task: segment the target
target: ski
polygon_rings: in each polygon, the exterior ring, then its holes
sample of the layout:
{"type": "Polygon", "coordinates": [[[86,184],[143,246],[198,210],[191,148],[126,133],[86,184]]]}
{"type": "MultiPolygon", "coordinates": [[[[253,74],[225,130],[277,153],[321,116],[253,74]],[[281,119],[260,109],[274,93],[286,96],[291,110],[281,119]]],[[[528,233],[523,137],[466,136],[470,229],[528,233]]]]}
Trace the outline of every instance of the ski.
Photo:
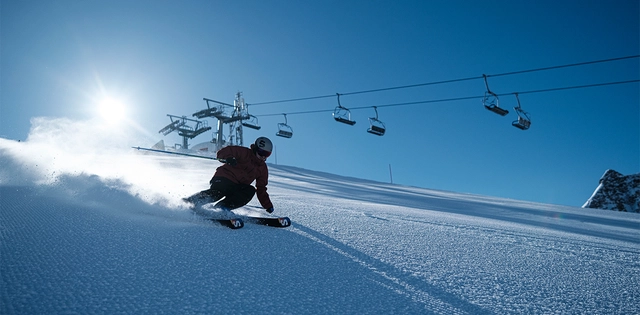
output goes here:
{"type": "Polygon", "coordinates": [[[273,227],[289,227],[291,224],[291,220],[287,217],[263,217],[245,216],[245,221],[256,224],[268,226],[273,227]]]}
{"type": "Polygon", "coordinates": [[[237,217],[228,218],[228,213],[225,215],[227,218],[212,217],[212,211],[205,210],[198,206],[190,208],[193,213],[204,218],[205,219],[212,222],[216,222],[226,227],[233,229],[239,229],[244,227],[244,222],[241,218],[237,217]]]}
{"type": "Polygon", "coordinates": [[[244,223],[242,219],[238,218],[226,219],[221,219],[209,218],[208,220],[219,223],[222,225],[232,229],[239,229],[243,227],[244,227],[244,223]]]}
{"type": "Polygon", "coordinates": [[[247,205],[244,206],[245,210],[254,213],[252,214],[245,214],[247,213],[241,215],[244,220],[251,223],[273,227],[289,227],[291,224],[291,220],[287,217],[279,217],[267,216],[262,212],[263,208],[258,206],[247,205]]]}
{"type": "Polygon", "coordinates": [[[224,219],[208,218],[208,220],[219,223],[224,226],[228,227],[232,229],[239,229],[243,227],[245,222],[254,224],[267,226],[272,227],[277,227],[282,228],[291,226],[291,220],[287,217],[249,217],[245,216],[242,218],[224,219]]]}
{"type": "Polygon", "coordinates": [[[239,229],[244,227],[245,222],[260,225],[283,228],[291,226],[291,220],[287,217],[266,217],[258,215],[243,215],[234,213],[230,211],[226,211],[226,217],[212,217],[212,212],[197,206],[190,208],[194,214],[198,215],[209,221],[216,222],[226,227],[233,229],[239,229]],[[234,217],[229,218],[229,214],[234,217]]]}

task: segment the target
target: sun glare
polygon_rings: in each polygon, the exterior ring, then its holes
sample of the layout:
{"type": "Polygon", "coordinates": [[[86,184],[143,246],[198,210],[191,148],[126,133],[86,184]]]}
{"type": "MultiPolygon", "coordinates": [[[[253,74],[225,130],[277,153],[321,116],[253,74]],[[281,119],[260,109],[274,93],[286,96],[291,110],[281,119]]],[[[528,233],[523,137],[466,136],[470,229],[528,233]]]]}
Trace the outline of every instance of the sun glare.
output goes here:
{"type": "Polygon", "coordinates": [[[121,102],[117,100],[113,99],[105,99],[99,103],[99,112],[103,119],[110,123],[116,123],[121,121],[125,118],[126,114],[126,109],[125,105],[121,102]]]}

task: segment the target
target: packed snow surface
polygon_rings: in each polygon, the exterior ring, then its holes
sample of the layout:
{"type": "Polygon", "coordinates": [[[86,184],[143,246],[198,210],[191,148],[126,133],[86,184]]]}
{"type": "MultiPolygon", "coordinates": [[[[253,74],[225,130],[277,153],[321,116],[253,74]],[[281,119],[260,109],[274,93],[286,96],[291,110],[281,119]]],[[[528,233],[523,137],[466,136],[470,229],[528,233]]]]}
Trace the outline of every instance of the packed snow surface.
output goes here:
{"type": "MultiPolygon", "coordinates": [[[[638,214],[550,205],[373,182],[279,165],[270,165],[269,191],[278,215],[291,217],[292,227],[276,228],[248,224],[236,231],[193,215],[179,199],[205,188],[219,162],[185,157],[142,154],[130,148],[101,152],[85,147],[54,148],[34,136],[24,143],[0,139],[0,285],[2,314],[226,313],[233,314],[638,314],[640,310],[640,218],[638,214]]],[[[244,207],[239,212],[261,211],[253,207],[244,207]]]]}

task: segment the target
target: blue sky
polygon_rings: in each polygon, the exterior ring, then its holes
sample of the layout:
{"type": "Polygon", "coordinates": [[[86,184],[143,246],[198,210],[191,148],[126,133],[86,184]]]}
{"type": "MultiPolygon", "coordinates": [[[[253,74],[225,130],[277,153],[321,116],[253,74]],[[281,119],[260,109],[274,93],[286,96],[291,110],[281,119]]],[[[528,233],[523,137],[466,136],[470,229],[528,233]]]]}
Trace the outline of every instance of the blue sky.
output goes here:
{"type": "MultiPolygon", "coordinates": [[[[182,143],[177,133],[163,136],[157,132],[171,121],[166,115],[189,115],[206,107],[203,97],[231,103],[239,90],[248,104],[342,93],[341,105],[353,109],[354,127],[337,123],[330,117],[337,98],[249,106],[251,114],[258,116],[262,130],[245,129],[245,144],[262,135],[272,138],[277,150],[268,162],[387,182],[391,165],[394,183],[437,189],[567,205],[580,206],[589,198],[605,169],[614,169],[624,174],[640,173],[640,84],[634,83],[536,93],[530,91],[639,79],[639,58],[488,78],[491,90],[501,95],[500,104],[511,111],[505,118],[485,110],[481,102],[485,87],[482,79],[370,93],[348,94],[361,91],[498,74],[628,56],[640,55],[639,1],[165,1],[1,1],[0,137],[25,140],[30,130],[30,118],[42,116],[86,120],[98,115],[97,105],[104,96],[119,99],[125,105],[127,118],[146,131],[148,136],[139,140],[139,146],[149,146],[162,138],[167,144],[182,143]],[[512,107],[516,105],[515,92],[520,92],[521,107],[531,114],[532,128],[524,132],[511,126],[516,117],[512,107]],[[275,136],[281,113],[327,110],[327,112],[286,116],[295,134],[290,140],[275,136]],[[383,137],[367,134],[368,117],[376,115],[371,106],[378,106],[379,117],[388,127],[383,137]],[[470,99],[386,107],[382,105],[466,97],[470,99]]],[[[191,141],[191,145],[210,140],[213,135],[209,131],[191,141]]]]}

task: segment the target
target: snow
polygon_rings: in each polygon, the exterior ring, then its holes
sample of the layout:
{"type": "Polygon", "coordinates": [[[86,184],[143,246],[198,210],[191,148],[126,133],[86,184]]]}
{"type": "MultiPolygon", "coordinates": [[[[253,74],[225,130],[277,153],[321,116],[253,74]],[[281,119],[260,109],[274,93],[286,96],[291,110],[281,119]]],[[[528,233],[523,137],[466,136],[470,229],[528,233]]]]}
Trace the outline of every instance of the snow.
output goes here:
{"type": "Polygon", "coordinates": [[[45,137],[36,130],[26,143],[0,139],[0,314],[111,313],[358,314],[636,314],[640,312],[640,218],[639,214],[551,205],[374,182],[280,165],[270,165],[270,192],[277,214],[291,217],[293,225],[285,229],[248,224],[236,231],[194,216],[179,199],[204,188],[219,162],[192,158],[139,153],[129,147],[105,145],[105,139],[97,139],[95,146],[76,146],[64,131],[53,135],[48,128],[45,137]]]}

